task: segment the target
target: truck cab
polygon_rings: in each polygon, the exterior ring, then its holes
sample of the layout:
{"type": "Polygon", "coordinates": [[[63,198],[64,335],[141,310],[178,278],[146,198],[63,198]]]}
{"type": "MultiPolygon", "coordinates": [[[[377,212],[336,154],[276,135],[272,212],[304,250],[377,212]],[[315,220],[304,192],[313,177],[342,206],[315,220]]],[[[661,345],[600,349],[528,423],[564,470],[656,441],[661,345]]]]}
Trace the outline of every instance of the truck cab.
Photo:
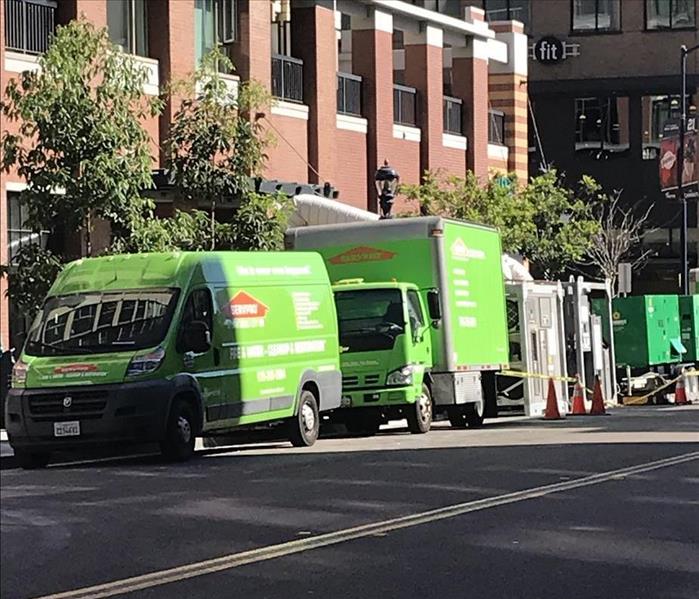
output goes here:
{"type": "Polygon", "coordinates": [[[411,433],[424,433],[430,429],[433,413],[429,373],[432,365],[432,348],[430,327],[434,325],[419,289],[415,284],[400,282],[378,282],[366,283],[361,279],[352,279],[339,282],[333,286],[338,322],[342,379],[342,406],[347,409],[339,410],[334,417],[345,424],[350,432],[361,434],[374,434],[382,423],[394,419],[407,419],[411,433]]]}

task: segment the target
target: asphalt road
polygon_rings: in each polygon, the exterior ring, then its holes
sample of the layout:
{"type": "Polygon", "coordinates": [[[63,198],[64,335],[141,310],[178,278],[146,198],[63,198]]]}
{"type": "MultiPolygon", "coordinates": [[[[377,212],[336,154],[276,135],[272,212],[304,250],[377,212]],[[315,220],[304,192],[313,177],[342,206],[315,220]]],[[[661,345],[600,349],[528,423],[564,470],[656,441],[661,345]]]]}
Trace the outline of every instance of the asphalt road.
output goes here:
{"type": "Polygon", "coordinates": [[[455,431],[440,423],[426,436],[413,436],[398,428],[369,439],[326,439],[303,451],[278,443],[201,452],[200,458],[183,465],[164,465],[152,457],[53,466],[43,471],[0,471],[0,594],[3,599],[37,597],[72,591],[66,597],[120,596],[138,598],[268,598],[324,597],[541,598],[545,597],[696,599],[699,595],[699,406],[686,407],[620,408],[607,417],[584,417],[553,422],[500,419],[479,430],[455,431]]]}

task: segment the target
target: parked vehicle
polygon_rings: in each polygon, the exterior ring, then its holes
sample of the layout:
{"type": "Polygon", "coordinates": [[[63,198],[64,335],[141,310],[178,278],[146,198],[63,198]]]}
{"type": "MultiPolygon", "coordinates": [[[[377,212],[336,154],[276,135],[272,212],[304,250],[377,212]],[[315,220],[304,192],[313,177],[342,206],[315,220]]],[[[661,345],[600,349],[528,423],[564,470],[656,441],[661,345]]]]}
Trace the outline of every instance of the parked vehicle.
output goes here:
{"type": "Polygon", "coordinates": [[[67,266],[52,287],[42,310],[31,327],[25,347],[13,371],[12,387],[7,399],[7,427],[9,439],[23,467],[45,466],[52,451],[110,442],[157,441],[167,457],[181,461],[192,455],[195,436],[221,433],[243,426],[278,423],[286,426],[289,440],[296,446],[313,445],[319,433],[319,413],[339,407],[341,386],[336,319],[331,286],[321,257],[312,253],[264,252],[215,252],[151,254],[82,259],[67,266]]]}
{"type": "Polygon", "coordinates": [[[292,249],[317,251],[323,256],[334,287],[340,334],[343,406],[347,409],[332,415],[343,420],[351,430],[372,435],[384,421],[406,417],[412,433],[428,432],[435,411],[445,411],[454,427],[481,426],[487,409],[496,411],[495,372],[508,363],[508,336],[499,234],[492,228],[435,217],[422,217],[292,229],[287,234],[287,246],[292,249]]]}

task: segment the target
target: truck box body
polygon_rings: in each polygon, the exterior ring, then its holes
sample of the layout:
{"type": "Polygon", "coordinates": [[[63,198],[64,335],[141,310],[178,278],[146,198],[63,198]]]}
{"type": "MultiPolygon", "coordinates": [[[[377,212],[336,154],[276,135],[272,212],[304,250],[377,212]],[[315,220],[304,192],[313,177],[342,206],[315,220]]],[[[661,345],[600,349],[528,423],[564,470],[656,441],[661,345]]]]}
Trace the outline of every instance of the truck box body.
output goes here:
{"type": "Polygon", "coordinates": [[[326,226],[315,226],[293,229],[287,233],[287,246],[297,250],[315,250],[323,256],[332,282],[357,278],[369,282],[397,281],[415,284],[423,296],[431,289],[439,290],[443,317],[440,326],[431,328],[434,372],[494,370],[508,364],[508,338],[500,238],[496,230],[487,227],[435,217],[421,217],[326,226]]]}
{"type": "Polygon", "coordinates": [[[687,351],[683,358],[683,362],[699,362],[699,295],[680,296],[679,300],[681,335],[682,343],[687,351]]]}
{"type": "MultiPolygon", "coordinates": [[[[615,298],[612,304],[612,312],[616,360],[618,365],[639,368],[679,362],[682,348],[679,318],[678,296],[672,295],[646,295],[615,298]]],[[[605,311],[600,311],[606,329],[608,325],[605,311]]]]}

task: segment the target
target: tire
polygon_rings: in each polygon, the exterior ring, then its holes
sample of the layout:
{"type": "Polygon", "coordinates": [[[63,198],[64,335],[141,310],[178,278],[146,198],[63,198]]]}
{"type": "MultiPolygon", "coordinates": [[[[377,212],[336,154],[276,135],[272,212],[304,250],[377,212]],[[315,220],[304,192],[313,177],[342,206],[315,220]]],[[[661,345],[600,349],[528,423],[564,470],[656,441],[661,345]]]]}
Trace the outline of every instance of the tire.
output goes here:
{"type": "Polygon", "coordinates": [[[407,418],[409,431],[413,434],[422,434],[426,433],[430,430],[434,411],[432,401],[431,394],[428,386],[423,383],[421,393],[417,400],[408,409],[407,418]]]}
{"type": "Polygon", "coordinates": [[[483,425],[484,417],[484,410],[483,403],[469,403],[464,405],[452,406],[448,409],[448,415],[449,421],[452,427],[462,429],[467,428],[478,428],[483,425]],[[480,406],[480,411],[477,407],[480,406]]]}
{"type": "Polygon", "coordinates": [[[298,447],[308,447],[313,445],[318,438],[320,426],[320,418],[317,398],[311,390],[304,389],[301,393],[298,411],[295,417],[290,420],[288,437],[293,446],[298,447]]]}
{"type": "Polygon", "coordinates": [[[350,410],[344,419],[344,423],[349,433],[358,436],[373,436],[378,433],[381,423],[381,415],[379,411],[369,408],[356,408],[350,410]]]}
{"type": "Polygon", "coordinates": [[[161,451],[163,456],[169,461],[184,462],[191,458],[194,452],[196,423],[193,409],[190,403],[184,399],[176,399],[173,402],[168,420],[165,439],[161,443],[161,451]]]}
{"type": "Polygon", "coordinates": [[[50,453],[46,452],[32,452],[25,450],[16,450],[14,453],[20,467],[23,469],[29,470],[45,468],[50,461],[50,453]]]}

